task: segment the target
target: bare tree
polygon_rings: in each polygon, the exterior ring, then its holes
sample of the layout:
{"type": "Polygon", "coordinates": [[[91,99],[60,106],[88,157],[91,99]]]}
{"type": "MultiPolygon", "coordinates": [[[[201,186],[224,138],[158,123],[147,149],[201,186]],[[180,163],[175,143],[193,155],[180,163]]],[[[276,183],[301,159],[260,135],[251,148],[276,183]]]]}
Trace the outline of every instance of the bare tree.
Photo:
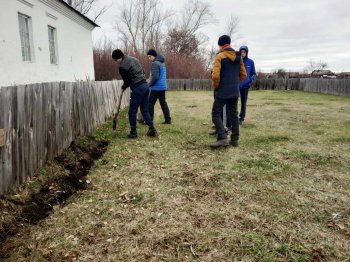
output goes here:
{"type": "Polygon", "coordinates": [[[174,28],[169,32],[167,37],[164,43],[164,47],[173,54],[176,55],[181,54],[189,56],[190,55],[196,55],[199,51],[199,41],[195,35],[191,35],[187,33],[188,32],[182,30],[178,30],[174,28]]]}
{"type": "Polygon", "coordinates": [[[143,52],[150,47],[156,47],[160,41],[163,29],[164,23],[167,19],[173,15],[173,13],[169,11],[163,11],[160,0],[130,0],[125,2],[121,8],[120,18],[116,27],[121,35],[122,42],[127,46],[132,46],[134,52],[138,53],[139,51],[143,52]]]}
{"type": "Polygon", "coordinates": [[[182,13],[180,25],[181,29],[191,35],[195,34],[203,27],[216,21],[212,12],[211,7],[209,3],[202,0],[188,0],[186,4],[184,5],[184,9],[182,13]]]}
{"type": "Polygon", "coordinates": [[[213,46],[206,52],[207,56],[205,58],[206,62],[206,66],[207,70],[210,70],[211,69],[213,65],[214,57],[216,56],[217,52],[217,48],[214,46],[213,46]]]}
{"type": "Polygon", "coordinates": [[[226,34],[232,37],[236,34],[238,33],[238,28],[240,20],[239,17],[235,16],[236,15],[231,15],[227,22],[226,21],[226,26],[225,30],[226,34]]]}
{"type": "Polygon", "coordinates": [[[188,0],[184,6],[183,9],[172,23],[168,26],[168,30],[166,39],[164,44],[167,50],[171,51],[174,54],[178,54],[180,53],[188,55],[197,55],[199,51],[199,46],[203,45],[209,41],[208,37],[199,31],[203,28],[203,27],[216,21],[213,16],[211,9],[211,5],[203,0],[188,0]]]}
{"type": "Polygon", "coordinates": [[[283,68],[278,68],[274,73],[276,74],[278,78],[286,78],[287,76],[287,71],[283,68]]]}
{"type": "Polygon", "coordinates": [[[308,62],[308,64],[306,68],[307,71],[322,70],[327,69],[328,67],[328,63],[325,62],[320,60],[320,61],[317,62],[312,59],[311,58],[308,62]]]}
{"type": "Polygon", "coordinates": [[[109,5],[99,6],[100,0],[64,0],[71,6],[82,14],[90,18],[91,19],[95,22],[99,21],[98,20],[111,6],[109,5]]]}

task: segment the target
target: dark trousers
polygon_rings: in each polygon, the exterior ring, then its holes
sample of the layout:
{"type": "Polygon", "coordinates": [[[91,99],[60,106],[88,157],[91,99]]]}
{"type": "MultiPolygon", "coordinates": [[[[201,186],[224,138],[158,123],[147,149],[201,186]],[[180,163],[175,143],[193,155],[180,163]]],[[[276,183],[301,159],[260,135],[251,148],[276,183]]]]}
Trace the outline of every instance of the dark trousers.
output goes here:
{"type": "Polygon", "coordinates": [[[227,128],[231,128],[232,124],[231,125],[230,110],[231,110],[227,105],[226,110],[226,126],[227,128]]]}
{"type": "Polygon", "coordinates": [[[129,113],[129,121],[131,129],[131,133],[137,133],[137,112],[139,107],[140,107],[141,113],[145,121],[145,122],[148,126],[153,128],[153,121],[149,113],[149,103],[148,99],[149,95],[149,89],[147,84],[145,83],[146,84],[142,84],[136,88],[131,92],[130,102],[129,113]]]}
{"type": "Polygon", "coordinates": [[[170,122],[171,120],[169,108],[166,101],[166,97],[165,92],[167,91],[151,91],[149,98],[149,112],[152,119],[153,119],[154,115],[154,107],[158,99],[160,99],[159,100],[164,117],[166,122],[170,122]]]}
{"type": "Polygon", "coordinates": [[[247,103],[248,97],[249,88],[243,88],[245,89],[240,89],[241,105],[241,111],[239,115],[239,119],[240,121],[244,121],[245,120],[246,112],[247,103]]]}
{"type": "Polygon", "coordinates": [[[226,139],[227,135],[225,131],[222,119],[222,111],[225,104],[227,109],[228,107],[227,114],[227,118],[230,119],[232,126],[232,131],[231,140],[236,142],[239,138],[239,129],[238,114],[237,110],[238,102],[238,97],[227,99],[215,98],[213,105],[212,112],[212,120],[215,126],[218,135],[218,139],[226,139]]]}

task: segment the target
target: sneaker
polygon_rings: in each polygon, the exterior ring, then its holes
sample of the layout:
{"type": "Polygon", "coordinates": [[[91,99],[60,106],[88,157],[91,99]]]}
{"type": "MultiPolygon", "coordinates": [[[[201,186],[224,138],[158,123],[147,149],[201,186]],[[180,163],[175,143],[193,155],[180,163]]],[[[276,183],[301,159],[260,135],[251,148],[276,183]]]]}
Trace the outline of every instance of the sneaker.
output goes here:
{"type": "Polygon", "coordinates": [[[216,149],[221,147],[225,147],[229,146],[229,143],[227,139],[219,139],[221,140],[217,140],[213,145],[212,143],[211,148],[216,149]]]}
{"type": "Polygon", "coordinates": [[[128,138],[133,139],[135,139],[139,136],[135,133],[130,132],[128,135],[128,138]]]}
{"type": "Polygon", "coordinates": [[[238,140],[231,140],[230,143],[230,145],[234,147],[238,147],[238,140]]]}
{"type": "Polygon", "coordinates": [[[172,124],[171,121],[171,120],[167,120],[162,123],[164,124],[170,124],[168,125],[172,124]]]}
{"type": "Polygon", "coordinates": [[[155,128],[149,128],[148,133],[147,131],[147,136],[152,137],[157,137],[158,135],[158,134],[155,128]]]}

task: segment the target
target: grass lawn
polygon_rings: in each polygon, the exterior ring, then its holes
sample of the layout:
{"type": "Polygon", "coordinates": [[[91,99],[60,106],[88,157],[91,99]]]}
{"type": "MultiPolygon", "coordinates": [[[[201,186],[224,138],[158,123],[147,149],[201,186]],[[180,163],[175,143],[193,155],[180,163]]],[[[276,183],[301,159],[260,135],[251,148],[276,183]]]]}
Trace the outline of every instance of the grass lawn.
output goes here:
{"type": "Polygon", "coordinates": [[[156,121],[160,136],[155,140],[146,137],[146,126],[139,127],[139,139],[132,141],[125,138],[129,130],[125,111],[120,121],[117,133],[111,129],[111,122],[94,133],[96,137],[111,140],[108,150],[95,165],[88,176],[92,186],[72,197],[64,207],[55,207],[55,213],[38,225],[32,226],[12,240],[15,247],[9,261],[245,261],[349,261],[350,253],[350,98],[290,91],[251,91],[249,99],[247,120],[241,129],[240,147],[212,151],[209,146],[215,139],[207,134],[211,131],[211,109],[213,97],[212,92],[168,92],[168,100],[173,119],[173,125],[160,125],[163,120],[160,108],[156,107],[156,121]]]}

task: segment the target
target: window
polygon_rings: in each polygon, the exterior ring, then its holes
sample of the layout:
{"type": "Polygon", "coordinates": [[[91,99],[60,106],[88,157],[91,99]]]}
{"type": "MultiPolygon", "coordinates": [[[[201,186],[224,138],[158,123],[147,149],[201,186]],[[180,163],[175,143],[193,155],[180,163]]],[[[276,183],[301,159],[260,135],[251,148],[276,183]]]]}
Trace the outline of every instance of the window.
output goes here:
{"type": "Polygon", "coordinates": [[[20,34],[21,44],[22,57],[23,61],[32,61],[31,47],[29,25],[30,27],[30,17],[27,16],[22,14],[18,14],[19,24],[19,30],[20,34]]]}
{"type": "Polygon", "coordinates": [[[54,27],[48,26],[48,33],[49,43],[50,59],[50,63],[52,64],[56,64],[58,63],[57,54],[57,47],[56,34],[56,30],[54,27]]]}

